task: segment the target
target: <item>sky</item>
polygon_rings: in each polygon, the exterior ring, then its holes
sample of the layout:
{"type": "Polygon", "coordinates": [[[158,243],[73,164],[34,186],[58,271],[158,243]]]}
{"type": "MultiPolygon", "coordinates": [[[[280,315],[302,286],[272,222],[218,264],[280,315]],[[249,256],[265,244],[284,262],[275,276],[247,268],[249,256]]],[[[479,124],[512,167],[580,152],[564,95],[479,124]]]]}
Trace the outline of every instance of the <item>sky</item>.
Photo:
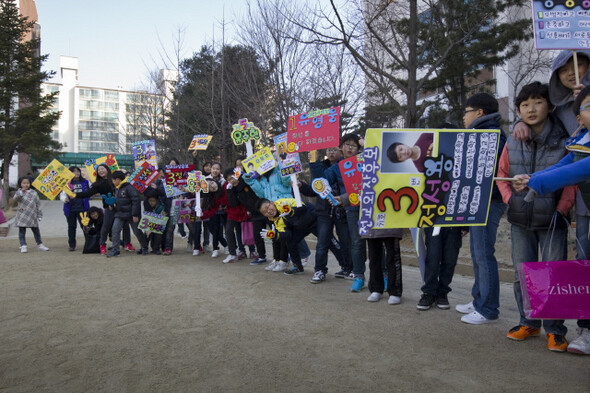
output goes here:
{"type": "Polygon", "coordinates": [[[78,79],[81,86],[110,88],[141,89],[147,79],[148,70],[161,68],[162,63],[154,65],[153,59],[158,59],[158,51],[162,50],[161,42],[169,53],[174,53],[175,39],[180,29],[184,29],[183,59],[189,57],[203,45],[211,43],[213,37],[220,43],[222,32],[222,22],[225,13],[226,31],[226,42],[231,41],[232,33],[232,22],[245,11],[246,0],[204,1],[174,0],[36,0],[39,22],[41,26],[41,53],[50,55],[43,69],[56,71],[53,82],[60,82],[59,71],[59,59],[61,55],[77,57],[79,61],[78,79]]]}

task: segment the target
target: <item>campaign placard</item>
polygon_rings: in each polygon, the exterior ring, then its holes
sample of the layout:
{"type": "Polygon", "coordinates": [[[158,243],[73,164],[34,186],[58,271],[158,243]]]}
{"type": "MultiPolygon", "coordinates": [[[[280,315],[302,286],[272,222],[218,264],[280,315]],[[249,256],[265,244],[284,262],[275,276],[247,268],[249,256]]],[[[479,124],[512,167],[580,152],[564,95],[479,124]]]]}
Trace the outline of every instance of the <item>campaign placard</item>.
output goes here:
{"type": "Polygon", "coordinates": [[[257,152],[256,153],[242,161],[242,165],[243,165],[247,173],[252,174],[255,172],[261,175],[273,169],[277,164],[277,163],[269,147],[265,147],[257,152]]]}
{"type": "Polygon", "coordinates": [[[254,126],[253,122],[248,122],[247,118],[242,118],[244,119],[240,119],[238,123],[232,126],[232,131],[231,136],[232,140],[235,145],[241,145],[248,142],[253,140],[257,141],[261,139],[261,133],[258,127],[254,126]]]}
{"type": "Polygon", "coordinates": [[[208,146],[212,139],[211,135],[204,134],[200,134],[198,135],[194,135],[188,149],[189,151],[194,150],[205,150],[209,147],[208,146]]]}
{"type": "Polygon", "coordinates": [[[96,175],[97,177],[96,169],[100,164],[104,164],[110,168],[111,173],[119,169],[118,163],[114,154],[106,154],[105,156],[94,159],[89,159],[85,161],[85,165],[88,175],[89,179],[88,180],[92,183],[96,181],[96,175]]]}
{"type": "Polygon", "coordinates": [[[365,141],[359,234],[366,234],[371,228],[404,228],[438,226],[465,226],[486,225],[492,190],[500,134],[500,130],[371,129],[369,129],[365,141]]]}
{"type": "Polygon", "coordinates": [[[165,184],[164,187],[167,199],[168,198],[173,198],[181,195],[185,193],[175,186],[167,184],[165,184]]]}
{"type": "Polygon", "coordinates": [[[188,174],[186,190],[197,193],[201,191],[204,193],[209,193],[208,187],[209,187],[208,183],[205,178],[200,171],[193,171],[188,174]]]}
{"type": "Polygon", "coordinates": [[[351,206],[356,206],[360,205],[360,200],[362,185],[363,155],[359,154],[339,162],[340,171],[345,188],[346,193],[348,196],[351,206]]]}
{"type": "Polygon", "coordinates": [[[137,169],[128,176],[129,183],[141,193],[143,193],[156,178],[158,175],[157,169],[152,166],[145,160],[137,169]]]}
{"type": "Polygon", "coordinates": [[[144,212],[138,224],[138,228],[144,232],[150,232],[158,234],[163,234],[164,231],[169,218],[161,214],[150,212],[144,212]]]}
{"type": "Polygon", "coordinates": [[[177,211],[177,216],[176,222],[179,223],[187,224],[195,220],[196,217],[195,212],[193,207],[195,203],[195,198],[191,199],[180,199],[174,201],[174,211],[177,211]]]}
{"type": "Polygon", "coordinates": [[[302,152],[332,147],[338,147],[340,134],[340,107],[334,107],[329,109],[325,109],[308,112],[289,117],[288,126],[288,146],[290,150],[302,152]]]}
{"type": "Polygon", "coordinates": [[[156,151],[155,144],[155,140],[145,140],[143,141],[139,141],[132,143],[132,149],[136,168],[140,166],[143,162],[147,162],[155,168],[158,169],[156,151]]]}
{"type": "Polygon", "coordinates": [[[61,191],[65,191],[68,195],[73,196],[74,194],[67,185],[75,175],[73,173],[56,159],[54,159],[39,175],[33,182],[32,186],[38,190],[46,197],[52,201],[61,191]]]}
{"type": "Polygon", "coordinates": [[[590,1],[586,0],[533,0],[533,19],[535,43],[537,49],[553,49],[557,50],[564,49],[581,50],[586,49],[590,49],[590,1]]]}
{"type": "Polygon", "coordinates": [[[288,133],[284,133],[273,138],[276,150],[276,154],[280,168],[282,177],[286,177],[298,173],[303,172],[299,155],[295,150],[295,145],[291,145],[291,149],[289,149],[288,142],[288,133]]]}
{"type": "Polygon", "coordinates": [[[165,183],[168,185],[173,185],[177,187],[181,185],[184,186],[187,184],[188,173],[194,170],[194,164],[181,164],[179,165],[165,165],[165,183]]]}

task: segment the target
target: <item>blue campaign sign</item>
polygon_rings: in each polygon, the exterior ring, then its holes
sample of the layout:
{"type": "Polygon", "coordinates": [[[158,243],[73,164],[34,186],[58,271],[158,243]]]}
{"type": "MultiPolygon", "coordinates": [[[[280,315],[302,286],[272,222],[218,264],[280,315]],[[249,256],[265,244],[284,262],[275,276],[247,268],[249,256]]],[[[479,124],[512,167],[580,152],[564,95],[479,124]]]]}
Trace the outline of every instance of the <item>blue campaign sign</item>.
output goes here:
{"type": "Polygon", "coordinates": [[[590,0],[533,0],[533,15],[535,43],[537,49],[554,49],[559,50],[564,49],[581,50],[590,48],[590,0]]]}

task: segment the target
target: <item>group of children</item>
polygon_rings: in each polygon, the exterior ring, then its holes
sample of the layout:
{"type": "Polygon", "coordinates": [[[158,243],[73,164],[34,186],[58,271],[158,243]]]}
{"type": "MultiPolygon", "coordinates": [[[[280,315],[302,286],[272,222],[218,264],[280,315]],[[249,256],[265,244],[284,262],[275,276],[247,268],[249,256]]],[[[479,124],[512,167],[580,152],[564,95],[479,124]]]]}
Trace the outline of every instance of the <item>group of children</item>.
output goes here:
{"type": "MultiPolygon", "coordinates": [[[[588,233],[590,198],[589,176],[574,179],[568,184],[551,185],[551,171],[586,157],[585,153],[576,152],[566,155],[570,136],[574,134],[575,143],[590,147],[587,129],[590,124],[590,88],[572,82],[573,64],[571,52],[564,52],[556,59],[550,85],[535,82],[523,87],[515,100],[519,117],[513,137],[507,139],[502,130],[498,153],[497,177],[516,178],[517,182],[497,181],[493,189],[487,225],[468,228],[475,277],[471,302],[455,306],[465,323],[476,325],[496,322],[499,315],[499,279],[494,247],[498,225],[505,211],[511,225],[512,255],[515,271],[514,294],[520,313],[520,323],[507,333],[508,338],[519,341],[539,334],[541,325],[546,331],[549,350],[590,354],[590,320],[578,320],[579,334],[569,345],[565,338],[567,329],[561,320],[529,320],[525,315],[517,268],[522,261],[567,260],[567,218],[571,207],[576,206],[578,259],[590,254],[588,233]],[[540,195],[531,202],[526,202],[527,184],[540,195]]],[[[265,269],[290,275],[302,274],[311,253],[304,239],[311,233],[318,237],[312,283],[319,284],[326,280],[328,250],[334,254],[340,266],[334,277],[352,280],[351,292],[359,292],[364,288],[367,251],[369,260],[368,301],[377,302],[387,291],[389,304],[400,304],[403,290],[400,245],[402,231],[398,229],[374,229],[360,237],[358,227],[360,207],[349,204],[338,162],[360,153],[363,141],[355,134],[346,134],[341,139],[339,148],[328,149],[324,160],[310,162],[311,178],[323,177],[329,182],[338,204],[317,198],[311,203],[296,204],[289,177],[282,177],[278,166],[263,175],[245,172],[240,159],[223,173],[221,163],[206,163],[203,169],[209,191],[200,195],[200,207],[195,206],[195,194],[187,191],[181,198],[195,213],[185,234],[182,223],[179,227],[195,257],[210,250],[213,258],[220,257],[220,244],[226,253],[223,263],[230,263],[247,257],[246,246],[254,265],[267,264],[265,240],[272,241],[272,258],[265,269]]],[[[140,243],[139,254],[148,255],[150,242],[153,254],[171,255],[174,244],[174,224],[171,219],[162,234],[145,233],[137,228],[142,212],[139,192],[124,181],[126,174],[120,171],[111,172],[105,164],[97,167],[97,180],[91,185],[81,177],[79,168],[70,168],[75,176],[70,185],[75,197],[65,197],[64,212],[68,222],[69,250],[76,250],[76,222],[82,222],[88,240],[91,234],[97,238],[98,252],[111,258],[120,255],[120,245],[131,252],[130,227],[140,243]],[[87,198],[96,194],[102,195],[103,209],[89,208],[87,198]],[[106,247],[109,235],[113,238],[110,250],[106,247]]],[[[425,232],[426,254],[423,293],[417,305],[418,310],[427,311],[434,305],[441,309],[450,309],[448,295],[459,251],[467,228],[427,228],[425,232]]],[[[39,249],[45,250],[37,227],[41,216],[37,194],[30,188],[30,179],[21,179],[15,198],[20,202],[16,225],[20,227],[21,251],[26,253],[25,228],[32,227],[39,249]]],[[[463,122],[466,129],[501,129],[497,101],[489,94],[479,92],[466,101],[463,122]]],[[[164,174],[162,169],[159,177],[144,194],[143,210],[171,216],[172,203],[164,191],[164,174]]],[[[583,76],[582,84],[590,82],[590,53],[578,52],[579,73],[583,76]]],[[[415,145],[407,155],[419,157],[432,150],[432,140],[427,145],[415,145]]],[[[316,197],[309,184],[299,181],[298,186],[304,195],[316,197]]],[[[392,150],[389,154],[399,160],[399,152],[392,150]]]]}

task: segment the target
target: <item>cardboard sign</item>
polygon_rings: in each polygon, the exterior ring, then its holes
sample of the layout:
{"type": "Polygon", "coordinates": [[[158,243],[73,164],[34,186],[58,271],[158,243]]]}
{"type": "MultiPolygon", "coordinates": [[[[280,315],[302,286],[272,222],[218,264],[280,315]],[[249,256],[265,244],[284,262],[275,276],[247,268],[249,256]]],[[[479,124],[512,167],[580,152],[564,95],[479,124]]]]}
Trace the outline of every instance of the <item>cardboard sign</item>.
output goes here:
{"type": "Polygon", "coordinates": [[[340,134],[339,122],[340,108],[335,106],[334,108],[320,110],[304,113],[289,117],[288,130],[288,146],[295,151],[302,152],[332,147],[338,147],[340,134]]]}
{"type": "Polygon", "coordinates": [[[535,43],[537,49],[571,49],[575,50],[590,49],[590,1],[586,0],[569,0],[565,1],[551,0],[533,0],[533,19],[535,43]]]}
{"type": "Polygon", "coordinates": [[[138,224],[138,228],[144,232],[151,232],[157,234],[162,234],[165,230],[169,218],[163,215],[151,212],[144,212],[138,224]]]}
{"type": "Polygon", "coordinates": [[[200,171],[193,171],[188,174],[186,190],[197,193],[201,191],[204,193],[209,193],[208,187],[209,187],[208,183],[205,178],[200,171]]]}
{"type": "Polygon", "coordinates": [[[164,187],[166,194],[167,198],[173,198],[181,195],[185,193],[175,186],[166,184],[165,184],[164,187]]]}
{"type": "Polygon", "coordinates": [[[500,134],[499,130],[370,129],[366,133],[359,233],[366,234],[370,228],[403,228],[437,226],[470,226],[486,224],[491,196],[500,134]],[[398,147],[404,145],[405,156],[399,158],[398,147]],[[413,154],[408,156],[409,148],[413,154]]]}
{"type": "Polygon", "coordinates": [[[288,133],[284,133],[273,138],[276,149],[276,155],[281,171],[281,176],[285,177],[302,172],[302,168],[299,154],[295,150],[296,145],[291,145],[291,149],[289,149],[288,140],[288,133]]]}
{"type": "Polygon", "coordinates": [[[251,174],[255,172],[261,175],[273,169],[277,164],[277,163],[269,147],[265,147],[257,152],[251,156],[250,156],[241,162],[244,167],[246,172],[251,174]]]}
{"type": "Polygon", "coordinates": [[[253,140],[257,141],[261,139],[261,133],[259,128],[255,127],[253,123],[244,118],[239,120],[239,123],[232,126],[232,131],[231,138],[235,145],[240,145],[253,140]]]}
{"type": "Polygon", "coordinates": [[[111,171],[111,173],[119,169],[119,167],[115,155],[111,154],[107,154],[106,156],[100,157],[96,159],[90,159],[85,161],[85,165],[88,175],[90,182],[93,183],[96,181],[97,174],[96,171],[98,165],[103,164],[107,165],[111,171]]]}
{"type": "Polygon", "coordinates": [[[331,192],[332,190],[327,179],[323,178],[315,178],[312,182],[312,188],[315,193],[319,195],[322,199],[326,199],[330,200],[333,205],[336,206],[340,204],[334,197],[331,192]]]}
{"type": "Polygon", "coordinates": [[[138,168],[143,162],[147,162],[155,168],[158,169],[156,151],[155,144],[154,140],[145,140],[132,143],[132,149],[135,162],[135,167],[138,168]]]}
{"type": "Polygon", "coordinates": [[[187,224],[191,222],[195,221],[196,218],[194,210],[192,206],[195,202],[195,199],[183,199],[179,200],[174,200],[174,211],[177,211],[176,222],[179,223],[187,224]]]}
{"type": "Polygon", "coordinates": [[[362,153],[345,160],[342,160],[338,163],[347,195],[348,195],[351,206],[356,206],[360,205],[360,200],[362,185],[362,168],[364,160],[362,153]]]}
{"type": "Polygon", "coordinates": [[[136,170],[129,175],[128,179],[132,179],[128,182],[142,194],[156,178],[158,175],[158,171],[145,160],[136,170]]]}
{"type": "Polygon", "coordinates": [[[76,195],[68,188],[68,184],[75,175],[58,161],[55,158],[41,173],[33,182],[32,185],[34,187],[50,200],[53,200],[61,191],[65,191],[68,195],[72,196],[76,195]]]}
{"type": "Polygon", "coordinates": [[[212,135],[203,134],[199,134],[201,135],[194,135],[188,149],[189,151],[194,150],[205,150],[209,147],[208,146],[212,139],[212,135]]]}
{"type": "Polygon", "coordinates": [[[189,172],[194,170],[194,164],[183,164],[179,165],[166,165],[165,168],[166,185],[173,185],[178,187],[180,185],[184,186],[186,185],[189,172]]]}

